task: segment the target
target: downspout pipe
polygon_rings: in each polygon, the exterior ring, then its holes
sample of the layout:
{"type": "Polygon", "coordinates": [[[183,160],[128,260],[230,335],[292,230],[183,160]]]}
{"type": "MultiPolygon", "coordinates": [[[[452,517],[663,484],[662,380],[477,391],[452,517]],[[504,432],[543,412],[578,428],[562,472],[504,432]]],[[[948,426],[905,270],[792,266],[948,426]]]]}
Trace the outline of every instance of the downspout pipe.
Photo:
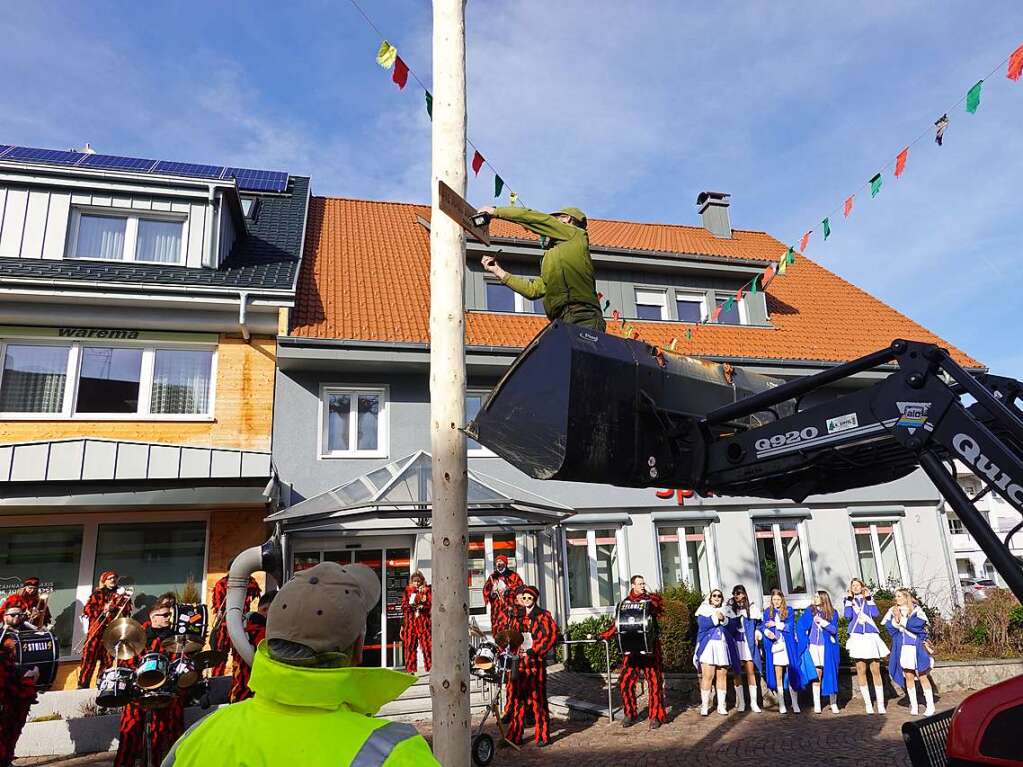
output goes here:
{"type": "Polygon", "coordinates": [[[248,582],[253,573],[262,571],[279,584],[283,581],[283,559],[279,538],[273,537],[260,546],[250,547],[236,556],[229,571],[225,618],[229,638],[237,654],[251,667],[254,659],[255,649],[249,641],[245,629],[244,603],[248,582]]]}
{"type": "Polygon", "coordinates": [[[239,311],[238,322],[243,338],[249,342],[251,335],[247,323],[247,306],[249,298],[249,291],[241,291],[239,294],[239,311]]]}

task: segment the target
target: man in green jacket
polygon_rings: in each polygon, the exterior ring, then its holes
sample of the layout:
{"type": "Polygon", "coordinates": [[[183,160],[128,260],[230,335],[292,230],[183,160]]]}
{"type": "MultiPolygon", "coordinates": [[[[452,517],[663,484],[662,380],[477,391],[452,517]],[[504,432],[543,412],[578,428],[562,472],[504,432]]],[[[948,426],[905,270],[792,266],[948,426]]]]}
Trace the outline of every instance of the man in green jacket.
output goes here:
{"type": "Polygon", "coordinates": [[[545,250],[541,263],[540,277],[529,279],[510,274],[501,267],[493,256],[483,256],[482,263],[484,268],[512,290],[530,300],[543,297],[545,313],[551,321],[557,319],[604,332],[606,328],[596,289],[593,263],[590,254],[585,215],[577,208],[565,208],[553,214],[547,214],[525,208],[511,207],[484,207],[480,212],[496,218],[517,223],[541,236],[541,245],[545,250]]]}
{"type": "Polygon", "coordinates": [[[163,767],[341,767],[439,767],[427,744],[413,726],[374,717],[382,705],[396,698],[415,681],[415,676],[383,668],[359,668],[368,614],[380,599],[380,580],[367,566],[325,562],[296,574],[279,591],[268,612],[266,638],[257,648],[249,682],[255,697],[222,708],[193,725],[179,739],[163,762],[163,767]]]}

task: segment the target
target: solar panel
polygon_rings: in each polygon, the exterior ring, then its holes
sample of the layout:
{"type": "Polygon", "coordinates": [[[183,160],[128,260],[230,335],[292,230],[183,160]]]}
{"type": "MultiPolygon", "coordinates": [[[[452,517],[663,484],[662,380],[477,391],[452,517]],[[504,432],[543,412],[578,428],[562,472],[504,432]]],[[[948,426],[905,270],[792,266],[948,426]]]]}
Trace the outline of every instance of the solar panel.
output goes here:
{"type": "Polygon", "coordinates": [[[2,157],[6,152],[12,148],[13,148],[12,145],[0,145],[0,157],[2,157]]]}
{"type": "Polygon", "coordinates": [[[83,157],[82,153],[71,151],[66,151],[16,146],[3,157],[7,160],[17,160],[31,162],[40,162],[67,165],[73,165],[83,157]]]}
{"type": "Polygon", "coordinates": [[[124,157],[100,154],[93,154],[86,157],[83,161],[79,163],[79,167],[129,170],[143,172],[148,171],[156,165],[158,161],[150,159],[124,157]]]}
{"type": "Polygon", "coordinates": [[[224,170],[224,166],[217,166],[198,164],[167,161],[160,161],[150,172],[157,173],[208,178],[220,178],[224,170]]]}
{"type": "Polygon", "coordinates": [[[284,192],[287,188],[289,175],[285,172],[260,170],[231,167],[225,169],[224,177],[231,177],[235,178],[239,189],[256,191],[284,192]]]}

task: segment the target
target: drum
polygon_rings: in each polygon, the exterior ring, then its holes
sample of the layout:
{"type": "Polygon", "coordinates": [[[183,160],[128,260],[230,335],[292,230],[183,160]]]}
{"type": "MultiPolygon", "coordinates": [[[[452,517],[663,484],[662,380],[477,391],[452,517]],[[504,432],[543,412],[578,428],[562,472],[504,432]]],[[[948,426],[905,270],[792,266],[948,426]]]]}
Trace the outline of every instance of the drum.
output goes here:
{"type": "Polygon", "coordinates": [[[15,664],[23,673],[29,671],[34,667],[38,669],[39,675],[35,683],[36,689],[45,689],[50,687],[56,677],[59,653],[59,642],[53,633],[48,631],[34,630],[17,632],[16,642],[14,642],[15,658],[15,664]]]}
{"type": "Polygon", "coordinates": [[[200,674],[195,662],[189,657],[183,656],[171,662],[169,676],[171,683],[179,689],[184,689],[192,686],[198,681],[200,674]]]}
{"type": "Polygon", "coordinates": [[[201,650],[204,644],[208,618],[208,613],[206,605],[200,604],[175,604],[172,620],[172,636],[163,642],[164,649],[176,652],[192,653],[201,650]]]}
{"type": "Polygon", "coordinates": [[[163,653],[151,652],[142,656],[137,667],[136,680],[138,687],[144,690],[154,690],[163,686],[167,680],[169,668],[169,660],[163,653]]]}
{"type": "Polygon", "coordinates": [[[514,681],[518,679],[519,673],[520,659],[517,653],[502,652],[498,657],[496,669],[498,678],[503,674],[505,681],[514,681]]]}
{"type": "Polygon", "coordinates": [[[116,666],[108,669],[103,673],[100,679],[96,701],[97,707],[108,708],[123,706],[130,702],[136,691],[134,670],[125,666],[116,666]]]}
{"type": "Polygon", "coordinates": [[[493,643],[485,642],[476,651],[473,660],[473,665],[475,669],[487,670],[494,667],[500,649],[493,643]]]}
{"type": "Polygon", "coordinates": [[[637,653],[648,654],[653,652],[656,639],[656,622],[649,609],[650,600],[624,600],[619,606],[616,616],[616,625],[620,648],[623,654],[637,653]]]}
{"type": "Polygon", "coordinates": [[[164,708],[174,701],[175,693],[168,684],[165,686],[149,690],[144,690],[142,693],[135,701],[142,709],[152,710],[164,708]]]}

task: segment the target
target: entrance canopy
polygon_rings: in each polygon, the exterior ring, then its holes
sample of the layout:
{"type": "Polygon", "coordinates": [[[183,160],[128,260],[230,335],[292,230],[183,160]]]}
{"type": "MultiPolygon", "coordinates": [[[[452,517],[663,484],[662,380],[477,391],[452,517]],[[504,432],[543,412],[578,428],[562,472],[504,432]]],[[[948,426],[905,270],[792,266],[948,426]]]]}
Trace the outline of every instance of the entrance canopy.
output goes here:
{"type": "MultiPolygon", "coordinates": [[[[427,527],[432,514],[432,456],[424,451],[420,451],[268,516],[266,521],[281,524],[284,533],[342,528],[347,524],[381,519],[408,520],[414,527],[427,527]]],[[[554,525],[573,514],[572,509],[497,479],[469,470],[467,500],[470,527],[540,528],[554,525]]]]}

